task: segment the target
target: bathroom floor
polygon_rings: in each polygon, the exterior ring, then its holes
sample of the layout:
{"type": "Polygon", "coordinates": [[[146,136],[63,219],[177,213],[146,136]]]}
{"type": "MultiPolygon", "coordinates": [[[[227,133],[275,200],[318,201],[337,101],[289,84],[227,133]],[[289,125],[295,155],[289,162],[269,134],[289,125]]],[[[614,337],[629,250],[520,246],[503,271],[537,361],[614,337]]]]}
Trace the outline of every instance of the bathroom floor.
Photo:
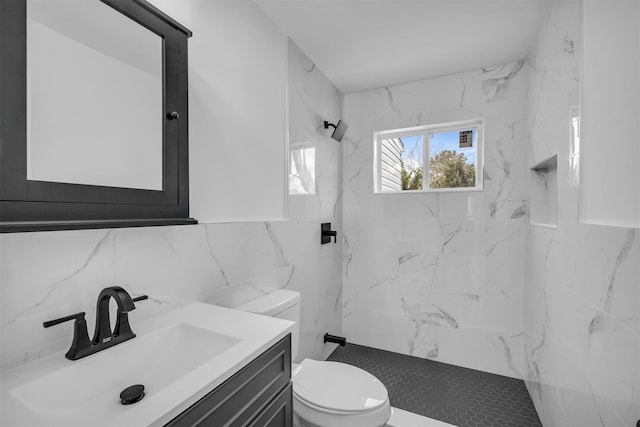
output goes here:
{"type": "Polygon", "coordinates": [[[348,343],[345,347],[339,347],[329,356],[328,360],[347,363],[361,368],[376,376],[388,389],[391,405],[401,409],[461,427],[514,426],[542,426],[523,381],[507,377],[424,359],[348,343]]]}

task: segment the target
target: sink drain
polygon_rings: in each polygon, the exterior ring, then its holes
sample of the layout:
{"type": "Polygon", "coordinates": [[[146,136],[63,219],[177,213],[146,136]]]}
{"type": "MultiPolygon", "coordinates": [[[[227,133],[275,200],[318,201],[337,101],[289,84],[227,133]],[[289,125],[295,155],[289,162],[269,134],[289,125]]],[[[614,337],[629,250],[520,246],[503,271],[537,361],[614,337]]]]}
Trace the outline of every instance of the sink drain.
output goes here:
{"type": "Polygon", "coordinates": [[[121,404],[126,405],[132,404],[137,402],[143,399],[145,395],[144,390],[144,385],[139,384],[133,385],[126,388],[120,393],[121,404]]]}

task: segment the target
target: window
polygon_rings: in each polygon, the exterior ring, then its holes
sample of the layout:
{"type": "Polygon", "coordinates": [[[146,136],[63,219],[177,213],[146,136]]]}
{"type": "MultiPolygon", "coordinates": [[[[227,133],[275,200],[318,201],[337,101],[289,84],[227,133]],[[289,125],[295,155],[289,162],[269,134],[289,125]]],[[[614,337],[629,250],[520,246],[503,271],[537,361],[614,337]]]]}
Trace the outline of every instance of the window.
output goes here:
{"type": "Polygon", "coordinates": [[[374,134],[375,148],[374,153],[375,171],[374,176],[376,193],[383,193],[409,191],[421,191],[425,192],[482,190],[482,140],[483,120],[468,121],[378,132],[374,134]]]}
{"type": "Polygon", "coordinates": [[[316,154],[314,146],[309,146],[300,145],[290,148],[289,179],[289,195],[304,195],[315,194],[315,160],[316,154]]]}

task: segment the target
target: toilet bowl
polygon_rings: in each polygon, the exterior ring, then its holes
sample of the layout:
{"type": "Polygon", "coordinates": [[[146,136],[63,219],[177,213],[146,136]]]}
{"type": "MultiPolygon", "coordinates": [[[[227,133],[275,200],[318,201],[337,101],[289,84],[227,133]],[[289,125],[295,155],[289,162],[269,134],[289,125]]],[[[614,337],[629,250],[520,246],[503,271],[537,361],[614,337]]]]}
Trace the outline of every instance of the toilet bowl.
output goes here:
{"type": "MultiPolygon", "coordinates": [[[[377,427],[384,426],[391,416],[391,408],[386,388],[374,375],[354,366],[337,362],[304,359],[299,365],[292,363],[294,425],[302,427],[377,427]]],[[[292,335],[292,360],[297,356],[300,314],[300,294],[293,291],[279,290],[235,307],[239,310],[291,320],[296,322],[292,335]]]]}
{"type": "Polygon", "coordinates": [[[391,415],[391,409],[386,388],[376,377],[359,368],[343,363],[306,359],[292,369],[293,395],[293,404],[294,412],[300,425],[306,427],[326,426],[339,427],[363,427],[384,426],[391,415]]]}

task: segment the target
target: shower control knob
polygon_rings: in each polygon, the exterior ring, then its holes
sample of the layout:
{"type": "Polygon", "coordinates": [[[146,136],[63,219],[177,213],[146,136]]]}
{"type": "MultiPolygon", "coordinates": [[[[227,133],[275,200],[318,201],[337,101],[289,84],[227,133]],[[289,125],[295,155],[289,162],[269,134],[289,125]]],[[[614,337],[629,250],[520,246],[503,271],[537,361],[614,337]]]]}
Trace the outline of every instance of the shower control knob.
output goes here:
{"type": "Polygon", "coordinates": [[[175,111],[168,113],[167,116],[168,119],[173,120],[179,119],[179,113],[175,111]]]}
{"type": "Polygon", "coordinates": [[[334,243],[337,243],[337,233],[335,230],[331,230],[331,223],[322,223],[321,226],[321,244],[323,244],[330,243],[333,236],[334,243]]]}

